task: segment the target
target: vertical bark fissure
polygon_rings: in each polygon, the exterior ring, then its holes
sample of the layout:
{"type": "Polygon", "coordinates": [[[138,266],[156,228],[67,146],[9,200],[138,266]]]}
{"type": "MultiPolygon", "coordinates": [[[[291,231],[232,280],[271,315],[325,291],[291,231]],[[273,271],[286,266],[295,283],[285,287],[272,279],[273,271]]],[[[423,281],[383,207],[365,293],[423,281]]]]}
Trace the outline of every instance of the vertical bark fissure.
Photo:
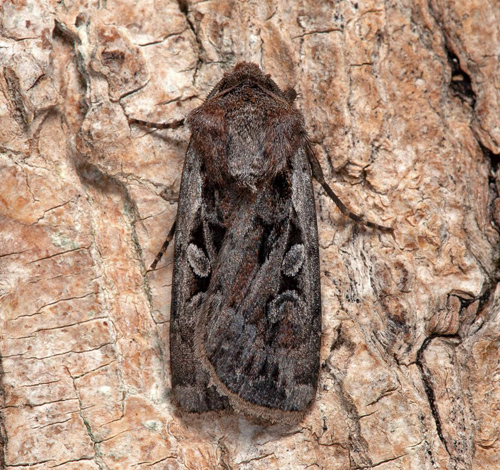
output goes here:
{"type": "Polygon", "coordinates": [[[66,367],[67,372],[72,382],[76,398],[77,398],[79,407],[79,414],[85,427],[88,436],[92,444],[92,447],[94,451],[94,457],[93,459],[100,470],[108,470],[108,466],[102,461],[99,449],[99,443],[93,434],[91,426],[89,422],[85,417],[83,411],[83,405],[81,397],[76,384],[75,379],[72,375],[69,369],[66,367]]]}
{"type": "Polygon", "coordinates": [[[446,440],[443,433],[441,420],[436,403],[436,398],[431,378],[425,369],[423,355],[426,349],[432,340],[438,336],[429,336],[424,342],[418,352],[416,363],[419,369],[425,392],[427,396],[431,413],[435,423],[437,434],[447,453],[451,456],[446,440]]]}
{"type": "Polygon", "coordinates": [[[193,75],[193,84],[196,85],[196,81],[198,72],[203,63],[203,59],[204,49],[201,38],[200,38],[195,26],[189,16],[189,0],[177,0],[180,12],[183,14],[190,29],[195,37],[197,44],[198,48],[197,53],[197,61],[193,75]]]}
{"type": "Polygon", "coordinates": [[[6,462],[6,447],[8,443],[7,430],[6,431],[4,411],[6,395],[4,380],[3,358],[0,354],[0,469],[5,468],[6,462]]]}

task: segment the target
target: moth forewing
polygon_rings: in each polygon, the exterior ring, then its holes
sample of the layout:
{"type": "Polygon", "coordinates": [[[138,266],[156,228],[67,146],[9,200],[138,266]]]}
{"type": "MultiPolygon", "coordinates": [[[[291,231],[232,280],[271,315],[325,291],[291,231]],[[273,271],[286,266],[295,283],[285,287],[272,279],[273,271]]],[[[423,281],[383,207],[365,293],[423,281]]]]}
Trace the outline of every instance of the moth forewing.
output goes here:
{"type": "Polygon", "coordinates": [[[291,422],[302,416],[314,400],[318,380],[321,327],[321,303],[317,224],[311,177],[315,177],[344,214],[369,226],[383,230],[391,229],[369,222],[349,211],[326,183],[305,132],[303,117],[293,104],[296,94],[292,89],[284,92],[254,64],[242,62],[222,78],[201,106],[192,111],[187,120],[191,135],[182,177],[176,226],[170,338],[170,349],[173,396],[180,408],[191,413],[231,408],[266,420],[291,422]]]}
{"type": "Polygon", "coordinates": [[[273,81],[264,75],[255,64],[241,63],[218,84],[205,103],[194,111],[188,119],[192,134],[181,185],[175,247],[171,333],[172,386],[176,402],[187,411],[203,411],[231,406],[246,413],[272,420],[282,420],[303,413],[314,399],[318,375],[321,322],[317,230],[310,167],[307,157],[306,140],[302,117],[273,81]]]}

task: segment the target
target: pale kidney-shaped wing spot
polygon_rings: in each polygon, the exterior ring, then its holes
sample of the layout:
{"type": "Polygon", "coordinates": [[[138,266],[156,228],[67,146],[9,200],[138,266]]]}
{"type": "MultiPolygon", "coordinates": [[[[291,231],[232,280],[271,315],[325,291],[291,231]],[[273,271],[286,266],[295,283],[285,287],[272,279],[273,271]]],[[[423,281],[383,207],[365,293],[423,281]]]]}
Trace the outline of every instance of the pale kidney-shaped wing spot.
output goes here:
{"type": "Polygon", "coordinates": [[[295,291],[288,290],[290,291],[285,291],[279,295],[272,301],[270,302],[268,312],[268,318],[271,323],[280,323],[285,315],[290,308],[292,309],[296,308],[297,310],[302,311],[305,307],[304,303],[300,298],[295,291]]]}
{"type": "Polygon", "coordinates": [[[305,257],[304,246],[303,244],[295,244],[289,249],[284,258],[282,264],[282,271],[285,276],[292,277],[298,273],[302,266],[304,262],[305,257]]]}
{"type": "Polygon", "coordinates": [[[202,249],[192,243],[190,243],[187,249],[187,255],[188,261],[195,274],[200,277],[207,277],[211,271],[210,262],[205,254],[202,249]]]}

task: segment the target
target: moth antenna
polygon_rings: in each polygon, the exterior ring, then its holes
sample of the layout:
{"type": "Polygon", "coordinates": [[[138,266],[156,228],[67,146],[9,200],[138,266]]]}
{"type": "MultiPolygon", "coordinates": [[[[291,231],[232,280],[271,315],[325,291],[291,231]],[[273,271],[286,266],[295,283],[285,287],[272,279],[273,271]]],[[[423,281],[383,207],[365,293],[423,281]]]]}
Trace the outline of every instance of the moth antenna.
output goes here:
{"type": "Polygon", "coordinates": [[[148,128],[161,129],[176,129],[180,127],[185,123],[185,119],[176,120],[171,122],[165,123],[155,123],[137,119],[133,118],[128,121],[132,124],[143,126],[148,128]]]}
{"type": "Polygon", "coordinates": [[[158,263],[161,259],[163,255],[166,251],[169,245],[175,234],[176,225],[177,221],[174,221],[174,222],[170,230],[164,243],[159,252],[156,256],[155,259],[151,265],[149,269],[150,271],[155,270],[158,263]]]}

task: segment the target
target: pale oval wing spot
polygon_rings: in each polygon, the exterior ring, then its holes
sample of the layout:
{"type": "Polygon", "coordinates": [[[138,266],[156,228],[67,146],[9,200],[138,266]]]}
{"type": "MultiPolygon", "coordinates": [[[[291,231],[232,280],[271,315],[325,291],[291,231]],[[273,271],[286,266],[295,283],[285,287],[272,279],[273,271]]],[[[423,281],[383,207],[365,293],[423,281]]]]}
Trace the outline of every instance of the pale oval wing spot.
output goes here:
{"type": "Polygon", "coordinates": [[[285,276],[292,277],[296,275],[299,272],[303,265],[305,257],[305,252],[303,244],[297,244],[292,246],[286,254],[283,260],[282,265],[282,271],[285,276]]]}
{"type": "Polygon", "coordinates": [[[202,249],[190,242],[187,249],[187,255],[188,261],[195,274],[199,277],[207,277],[211,271],[210,262],[208,258],[205,254],[202,249]]]}

